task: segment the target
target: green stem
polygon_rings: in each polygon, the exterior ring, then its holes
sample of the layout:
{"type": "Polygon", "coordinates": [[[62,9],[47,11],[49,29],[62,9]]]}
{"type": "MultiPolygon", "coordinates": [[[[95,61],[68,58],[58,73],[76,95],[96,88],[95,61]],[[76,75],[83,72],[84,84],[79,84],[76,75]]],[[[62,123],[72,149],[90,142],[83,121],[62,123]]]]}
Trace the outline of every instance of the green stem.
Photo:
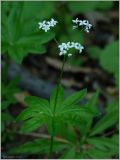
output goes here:
{"type": "Polygon", "coordinates": [[[59,80],[58,78],[57,91],[55,99],[55,103],[53,112],[52,125],[52,132],[50,146],[50,159],[51,157],[53,152],[54,138],[55,127],[54,126],[55,112],[56,108],[58,95],[59,91],[59,85],[60,85],[63,73],[64,67],[66,61],[66,57],[64,55],[64,58],[61,70],[59,80]]]}
{"type": "Polygon", "coordinates": [[[59,44],[56,38],[54,36],[54,41],[55,41],[58,46],[59,44]]]}
{"type": "Polygon", "coordinates": [[[65,54],[64,56],[63,62],[62,66],[59,79],[58,80],[58,87],[60,85],[63,74],[64,67],[66,60],[67,60],[65,54]]]}

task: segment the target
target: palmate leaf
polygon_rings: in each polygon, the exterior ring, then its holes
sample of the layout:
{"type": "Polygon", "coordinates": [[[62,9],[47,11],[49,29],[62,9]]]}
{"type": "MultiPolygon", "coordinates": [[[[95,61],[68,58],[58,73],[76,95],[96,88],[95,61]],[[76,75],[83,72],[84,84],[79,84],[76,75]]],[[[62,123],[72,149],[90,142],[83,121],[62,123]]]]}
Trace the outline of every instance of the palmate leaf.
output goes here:
{"type": "Polygon", "coordinates": [[[25,98],[25,101],[28,107],[19,114],[16,120],[18,121],[22,121],[26,120],[25,121],[21,129],[22,132],[30,132],[38,128],[44,124],[46,119],[45,116],[51,116],[52,114],[51,109],[50,109],[48,101],[44,99],[33,96],[29,96],[25,98]]]}

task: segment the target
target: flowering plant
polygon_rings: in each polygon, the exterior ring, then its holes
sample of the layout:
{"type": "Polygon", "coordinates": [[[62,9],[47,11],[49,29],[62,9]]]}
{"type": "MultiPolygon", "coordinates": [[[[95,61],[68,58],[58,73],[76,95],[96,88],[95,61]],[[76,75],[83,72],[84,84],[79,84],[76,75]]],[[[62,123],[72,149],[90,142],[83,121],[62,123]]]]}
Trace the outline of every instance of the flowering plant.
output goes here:
{"type": "MultiPolygon", "coordinates": [[[[50,157],[48,158],[53,158],[53,154],[60,152],[60,158],[68,159],[69,158],[85,159],[88,157],[96,157],[95,153],[97,152],[98,157],[108,157],[116,153],[117,149],[116,144],[112,146],[108,145],[115,139],[115,140],[119,137],[103,138],[99,139],[96,135],[100,133],[109,127],[119,119],[115,116],[114,122],[110,121],[109,117],[111,117],[111,113],[108,106],[107,115],[102,118],[93,128],[92,126],[93,118],[99,115],[99,113],[96,107],[96,104],[98,96],[98,92],[95,93],[91,98],[85,105],[81,106],[79,102],[86,96],[87,89],[83,89],[80,91],[74,93],[66,98],[65,97],[64,88],[62,87],[61,80],[63,75],[65,62],[66,62],[68,58],[73,55],[68,51],[72,48],[76,49],[81,54],[84,48],[80,43],[76,42],[71,42],[63,43],[59,44],[55,37],[54,39],[57,44],[60,51],[58,56],[63,56],[63,63],[61,69],[60,76],[57,85],[53,90],[50,96],[49,100],[44,99],[33,96],[27,96],[25,99],[25,103],[29,106],[25,109],[18,115],[17,120],[24,122],[21,128],[21,132],[27,133],[33,131],[42,126],[46,124],[49,135],[47,139],[38,139],[33,142],[29,142],[24,144],[17,148],[15,148],[10,151],[18,154],[22,152],[23,153],[30,152],[34,154],[39,152],[39,154],[45,153],[50,157]],[[81,138],[80,136],[79,142],[77,141],[76,126],[80,129],[81,133],[81,138]],[[102,146],[104,149],[103,155],[97,149],[102,146]],[[104,120],[108,119],[111,123],[109,124],[104,120]],[[108,153],[108,148],[111,152],[108,153]]],[[[45,32],[49,31],[49,30],[55,26],[58,22],[52,18],[50,21],[39,22],[39,28],[45,32]]],[[[83,26],[84,31],[88,32],[92,25],[86,20],[78,20],[78,18],[72,22],[77,25],[72,28],[78,28],[78,26],[83,26]]],[[[114,106],[112,112],[116,113],[118,109],[116,104],[114,103],[111,105],[114,106]]]]}

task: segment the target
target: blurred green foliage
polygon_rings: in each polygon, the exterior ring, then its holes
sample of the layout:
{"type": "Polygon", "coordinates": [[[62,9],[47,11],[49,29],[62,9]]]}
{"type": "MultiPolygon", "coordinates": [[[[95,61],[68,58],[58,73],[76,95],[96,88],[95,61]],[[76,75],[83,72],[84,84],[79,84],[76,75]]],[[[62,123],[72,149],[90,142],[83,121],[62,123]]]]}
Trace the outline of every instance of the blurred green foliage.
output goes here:
{"type": "Polygon", "coordinates": [[[99,60],[100,64],[102,67],[104,69],[110,73],[112,73],[114,76],[115,82],[118,87],[119,85],[119,60],[118,62],[119,56],[119,43],[118,41],[114,41],[106,45],[104,49],[102,49],[96,46],[92,46],[87,49],[88,53],[91,58],[99,60]]]}
{"type": "Polygon", "coordinates": [[[2,41],[2,53],[8,54],[10,58],[11,59],[18,63],[21,63],[24,57],[26,57],[28,53],[38,54],[45,53],[45,49],[44,44],[46,43],[54,37],[54,33],[50,32],[46,33],[46,34],[38,29],[38,22],[41,20],[51,17],[52,14],[54,10],[54,1],[53,3],[49,2],[35,2],[37,3],[31,2],[2,2],[2,35],[1,33],[2,41]],[[44,13],[45,9],[47,11],[44,13]]]}
{"type": "Polygon", "coordinates": [[[70,11],[74,12],[75,13],[85,13],[91,11],[98,10],[96,9],[103,10],[107,10],[111,8],[113,4],[113,1],[109,1],[105,2],[104,0],[101,4],[101,1],[86,1],[88,2],[84,1],[79,2],[75,1],[77,2],[70,1],[72,2],[68,2],[68,4],[70,11]]]}
{"type": "MultiPolygon", "coordinates": [[[[15,93],[16,94],[20,92],[20,90],[17,86],[20,79],[21,78],[17,77],[16,78],[9,82],[8,81],[2,81],[1,86],[1,101],[2,99],[1,104],[1,127],[2,139],[2,143],[6,141],[6,139],[9,140],[13,140],[14,138],[14,133],[15,129],[14,128],[11,132],[10,130],[8,126],[9,126],[14,123],[15,123],[15,117],[11,115],[10,111],[9,110],[10,105],[17,103],[17,101],[15,97],[15,93]]],[[[6,79],[5,80],[8,78],[6,76],[6,79]]],[[[4,75],[5,76],[6,72],[4,75]]],[[[5,70],[4,71],[5,73],[5,70]]]]}

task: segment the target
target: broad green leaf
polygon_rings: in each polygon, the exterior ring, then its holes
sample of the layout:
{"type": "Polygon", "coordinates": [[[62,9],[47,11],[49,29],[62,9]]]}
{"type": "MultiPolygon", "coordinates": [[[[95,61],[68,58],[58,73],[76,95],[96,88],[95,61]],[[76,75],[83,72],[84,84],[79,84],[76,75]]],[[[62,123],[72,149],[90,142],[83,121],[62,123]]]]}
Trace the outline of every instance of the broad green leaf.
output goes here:
{"type": "Polygon", "coordinates": [[[96,123],[96,124],[93,128],[91,132],[91,134],[92,136],[96,134],[100,133],[106,129],[110,127],[116,123],[118,122],[118,112],[114,111],[113,112],[107,113],[103,118],[98,121],[98,123],[96,123]]]}
{"type": "Polygon", "coordinates": [[[115,79],[116,77],[116,82],[118,81],[119,73],[119,60],[118,62],[119,56],[119,45],[118,41],[114,41],[112,42],[106,46],[104,50],[101,52],[100,59],[100,63],[103,68],[109,72],[114,74],[115,79]],[[112,58],[107,58],[110,57],[112,58]]]}
{"type": "Polygon", "coordinates": [[[118,52],[119,53],[118,49],[119,45],[118,41],[114,41],[112,42],[106,46],[102,53],[101,52],[100,61],[101,65],[107,70],[111,72],[116,72],[117,71],[119,67],[118,66],[118,54],[119,56],[118,52]],[[111,59],[107,58],[109,57],[113,57],[111,59]]]}
{"type": "Polygon", "coordinates": [[[34,44],[35,46],[37,42],[37,46],[39,44],[40,45],[46,43],[52,39],[53,37],[54,39],[55,34],[52,32],[51,31],[47,33],[45,33],[42,31],[38,31],[37,34],[35,34],[25,37],[20,37],[19,40],[17,40],[16,44],[19,45],[26,45],[24,46],[28,45],[27,46],[29,45],[30,48],[32,44],[32,47],[34,44]]]}
{"type": "Polygon", "coordinates": [[[56,86],[53,90],[50,97],[50,106],[54,114],[55,112],[56,114],[57,110],[59,110],[62,105],[64,98],[64,90],[62,86],[60,85],[58,86],[56,86]]]}
{"type": "Polygon", "coordinates": [[[86,96],[87,90],[88,89],[84,89],[80,91],[74,93],[64,100],[63,104],[64,106],[68,106],[78,103],[83,97],[84,99],[85,94],[86,96]]]}
{"type": "Polygon", "coordinates": [[[44,124],[44,120],[43,120],[42,116],[40,117],[36,117],[29,119],[25,122],[24,123],[21,128],[20,131],[23,133],[27,133],[35,130],[39,128],[44,124]]]}

